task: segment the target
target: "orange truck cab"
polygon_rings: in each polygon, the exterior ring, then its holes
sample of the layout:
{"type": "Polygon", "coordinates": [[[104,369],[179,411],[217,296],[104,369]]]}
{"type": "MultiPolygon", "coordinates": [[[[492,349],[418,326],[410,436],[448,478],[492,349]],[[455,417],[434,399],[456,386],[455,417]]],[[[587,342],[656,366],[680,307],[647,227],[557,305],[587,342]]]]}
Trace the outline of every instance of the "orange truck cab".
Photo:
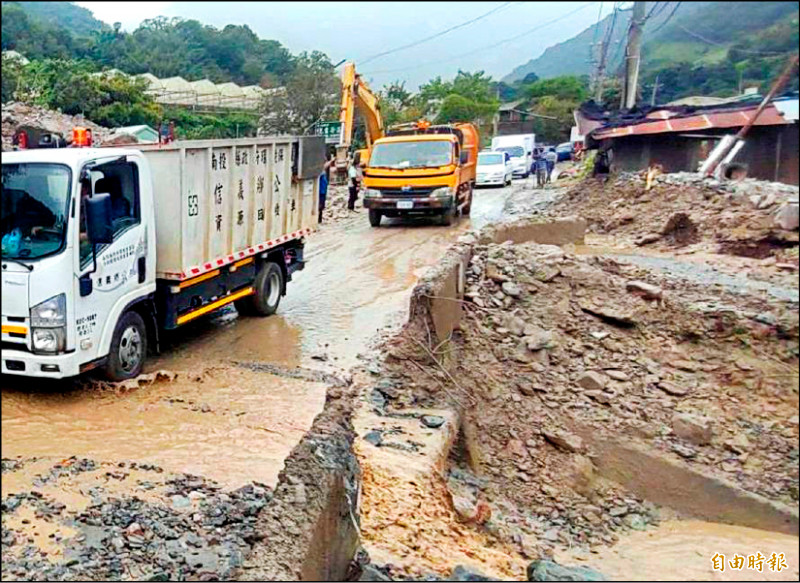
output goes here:
{"type": "Polygon", "coordinates": [[[421,123],[398,127],[373,143],[364,173],[364,205],[369,211],[369,219],[372,226],[378,227],[383,216],[391,217],[408,216],[439,216],[442,225],[450,225],[457,214],[469,215],[476,176],[477,156],[479,137],[477,129],[471,124],[435,125],[421,123]]]}

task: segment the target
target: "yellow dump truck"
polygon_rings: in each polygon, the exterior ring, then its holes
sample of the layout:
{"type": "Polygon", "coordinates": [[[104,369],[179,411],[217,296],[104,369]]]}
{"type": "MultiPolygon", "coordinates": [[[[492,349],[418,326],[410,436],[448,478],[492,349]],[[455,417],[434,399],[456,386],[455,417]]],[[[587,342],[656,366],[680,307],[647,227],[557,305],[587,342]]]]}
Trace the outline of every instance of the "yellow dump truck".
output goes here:
{"type": "Polygon", "coordinates": [[[477,155],[479,140],[477,129],[471,124],[435,125],[420,122],[391,130],[383,137],[372,143],[367,166],[364,172],[364,205],[369,211],[370,224],[375,227],[380,225],[382,217],[415,216],[439,216],[442,225],[450,225],[458,213],[469,216],[476,175],[477,155]]]}
{"type": "Polygon", "coordinates": [[[369,211],[369,219],[372,226],[378,227],[383,216],[431,215],[440,216],[442,224],[449,225],[458,213],[469,215],[476,176],[479,136],[476,127],[468,122],[449,125],[433,125],[425,121],[396,126],[385,132],[378,98],[356,72],[353,63],[346,63],[342,76],[342,99],[340,111],[342,130],[337,156],[337,167],[340,172],[346,172],[348,152],[351,148],[356,109],[360,112],[366,125],[366,148],[357,153],[354,163],[367,163],[364,175],[364,205],[369,211]]]}

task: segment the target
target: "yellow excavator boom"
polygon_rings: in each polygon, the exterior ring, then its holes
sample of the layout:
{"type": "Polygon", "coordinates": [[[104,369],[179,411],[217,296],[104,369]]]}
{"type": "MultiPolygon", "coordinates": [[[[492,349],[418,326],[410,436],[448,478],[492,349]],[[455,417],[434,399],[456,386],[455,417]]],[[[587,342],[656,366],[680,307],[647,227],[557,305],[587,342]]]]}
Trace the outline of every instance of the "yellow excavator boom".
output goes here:
{"type": "Polygon", "coordinates": [[[338,150],[345,155],[352,144],[356,108],[360,112],[366,123],[367,154],[371,152],[372,144],[378,139],[384,136],[384,127],[377,95],[371,91],[367,84],[356,72],[354,63],[349,62],[344,65],[342,76],[342,98],[340,112],[340,121],[342,125],[342,131],[338,150]]]}

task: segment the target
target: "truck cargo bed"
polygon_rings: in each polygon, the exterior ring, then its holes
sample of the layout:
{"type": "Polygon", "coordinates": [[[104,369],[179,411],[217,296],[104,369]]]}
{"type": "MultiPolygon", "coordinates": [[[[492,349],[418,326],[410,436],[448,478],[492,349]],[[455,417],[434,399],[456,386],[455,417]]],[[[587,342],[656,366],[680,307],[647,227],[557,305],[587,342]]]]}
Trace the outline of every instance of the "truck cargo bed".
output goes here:
{"type": "Polygon", "coordinates": [[[292,239],[305,236],[316,227],[318,208],[318,181],[323,153],[319,151],[319,140],[302,137],[266,137],[256,138],[175,142],[167,145],[137,146],[147,158],[153,173],[157,242],[157,278],[184,280],[261,252],[292,239]]]}

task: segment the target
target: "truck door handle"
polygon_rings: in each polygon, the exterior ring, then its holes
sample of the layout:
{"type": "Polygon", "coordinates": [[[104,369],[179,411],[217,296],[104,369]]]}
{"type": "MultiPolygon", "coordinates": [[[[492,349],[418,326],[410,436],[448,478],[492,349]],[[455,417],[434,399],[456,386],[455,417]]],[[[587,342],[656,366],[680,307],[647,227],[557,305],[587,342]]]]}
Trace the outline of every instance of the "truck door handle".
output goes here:
{"type": "Polygon", "coordinates": [[[146,258],[141,256],[138,260],[138,282],[143,283],[146,278],[146,258]]]}

